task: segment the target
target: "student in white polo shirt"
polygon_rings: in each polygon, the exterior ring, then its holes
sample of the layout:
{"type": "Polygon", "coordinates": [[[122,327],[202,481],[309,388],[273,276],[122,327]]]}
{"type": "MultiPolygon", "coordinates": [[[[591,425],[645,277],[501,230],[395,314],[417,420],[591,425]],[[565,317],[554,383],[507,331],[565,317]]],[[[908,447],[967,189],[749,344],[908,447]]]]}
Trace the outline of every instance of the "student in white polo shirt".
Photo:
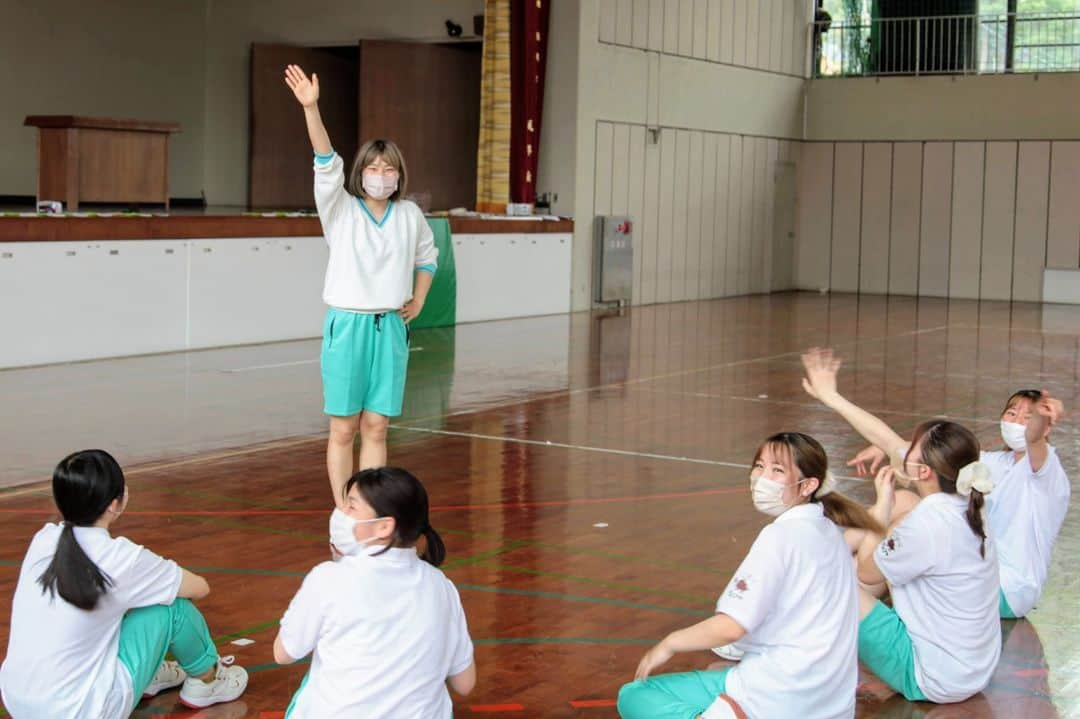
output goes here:
{"type": "Polygon", "coordinates": [[[784,432],[767,439],[756,453],[750,478],[755,509],[776,519],[761,532],[718,601],[714,617],[669,635],[642,658],[633,681],[620,689],[617,709],[624,719],[746,718],[751,719],[850,719],[856,710],[858,601],[854,567],[842,527],[865,529],[880,536],[881,526],[862,507],[836,492],[823,447],[808,435],[784,432]],[[739,665],[729,668],[649,677],[676,653],[703,650],[737,642],[744,655],[739,665]]]}
{"type": "Polygon", "coordinates": [[[345,509],[331,520],[331,541],[342,559],[320,564],[309,573],[284,614],[274,646],[275,661],[285,665],[312,654],[311,667],[286,712],[287,719],[333,719],[337,718],[394,719],[410,717],[448,719],[453,711],[447,684],[462,696],[472,692],[476,678],[472,644],[458,593],[452,582],[437,568],[446,556],[443,542],[428,520],[428,497],[421,482],[403,469],[389,467],[360,471],[347,482],[345,509]],[[423,537],[423,553],[418,555],[416,544],[423,537]]]}
{"type": "MultiPolygon", "coordinates": [[[[991,535],[996,539],[1000,568],[999,614],[1002,618],[1013,619],[1026,616],[1036,605],[1048,576],[1054,545],[1069,505],[1071,490],[1069,480],[1054,447],[1049,444],[1049,433],[1065,413],[1062,403],[1043,390],[1021,390],[1010,396],[1000,417],[1000,429],[1005,449],[1000,451],[982,451],[980,461],[990,467],[995,486],[993,494],[987,497],[986,513],[991,535]]],[[[872,446],[860,452],[849,464],[855,466],[860,477],[875,471],[887,456],[883,450],[872,446]]],[[[892,453],[894,464],[907,453],[906,443],[892,453]]],[[[903,493],[909,497],[905,507],[894,515],[894,520],[914,506],[909,493],[903,493]]]]}
{"type": "Polygon", "coordinates": [[[990,466],[995,480],[995,489],[987,504],[987,518],[999,550],[1001,591],[998,611],[1003,618],[1022,618],[1035,607],[1047,579],[1054,545],[1069,505],[1071,490],[1069,480],[1054,447],[1048,444],[1050,431],[1065,414],[1062,403],[1045,391],[1021,390],[1011,396],[1001,416],[1001,431],[1007,450],[982,452],[982,461],[990,466]]]}
{"type": "MultiPolygon", "coordinates": [[[[998,561],[995,541],[986,533],[983,516],[984,498],[994,487],[989,467],[981,463],[979,442],[968,429],[947,420],[932,420],[917,426],[901,461],[902,471],[885,465],[875,479],[880,505],[892,505],[895,478],[902,472],[920,498],[883,541],[867,536],[858,550],[857,569],[859,581],[868,584],[887,582],[893,603],[892,609],[860,588],[859,658],[881,679],[910,700],[950,703],[963,701],[983,690],[989,684],[1001,654],[1001,628],[998,616],[998,561]]],[[[806,391],[840,414],[867,439],[879,447],[900,447],[905,441],[880,420],[839,395],[836,379],[840,364],[830,350],[813,350],[803,355],[806,391]]]]}
{"type": "Polygon", "coordinates": [[[204,598],[210,591],[207,581],[124,537],[110,534],[111,525],[124,513],[129,496],[121,467],[111,455],[99,449],[73,453],[57,464],[52,482],[53,497],[64,521],[60,525],[49,523],[36,533],[25,556],[14,595],[7,653],[0,671],[0,695],[12,719],[117,719],[130,716],[140,699],[181,685],[180,702],[198,708],[237,699],[246,689],[248,674],[228,657],[220,658],[203,616],[190,600],[204,598]],[[177,661],[164,660],[170,651],[177,661]]]}

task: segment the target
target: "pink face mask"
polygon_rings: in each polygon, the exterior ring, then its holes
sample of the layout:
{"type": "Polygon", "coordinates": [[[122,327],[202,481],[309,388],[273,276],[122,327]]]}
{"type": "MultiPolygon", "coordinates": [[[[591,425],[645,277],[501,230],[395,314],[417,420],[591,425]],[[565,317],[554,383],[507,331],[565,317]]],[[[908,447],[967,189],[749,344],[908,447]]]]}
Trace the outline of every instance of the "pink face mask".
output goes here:
{"type": "Polygon", "coordinates": [[[376,200],[384,200],[390,197],[398,188],[398,177],[397,173],[390,175],[382,175],[375,173],[369,173],[365,172],[362,177],[362,184],[365,194],[369,197],[376,200]]]}

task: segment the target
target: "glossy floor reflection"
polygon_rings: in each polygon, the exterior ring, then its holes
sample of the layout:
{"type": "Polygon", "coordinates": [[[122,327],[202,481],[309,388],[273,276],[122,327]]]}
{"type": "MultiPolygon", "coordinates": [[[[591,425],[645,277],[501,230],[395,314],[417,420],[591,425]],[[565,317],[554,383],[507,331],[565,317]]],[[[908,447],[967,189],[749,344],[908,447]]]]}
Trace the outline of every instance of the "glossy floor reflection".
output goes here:
{"type": "MultiPolygon", "coordinates": [[[[765,520],[750,505],[746,466],[760,439],[784,428],[809,432],[824,442],[836,467],[860,445],[843,423],[801,393],[798,353],[810,345],[834,345],[847,361],[841,385],[854,400],[880,413],[903,433],[928,416],[944,414],[970,425],[987,444],[996,445],[999,407],[1017,386],[1046,386],[1073,409],[1080,400],[1080,308],[794,294],[640,308],[624,316],[575,315],[416,332],[405,413],[391,431],[391,458],[425,480],[436,508],[432,520],[448,542],[447,572],[462,592],[482,678],[474,695],[458,703],[454,716],[614,717],[613,698],[647,647],[666,632],[705,616],[765,520]]],[[[279,717],[306,668],[273,665],[271,647],[277,621],[306,571],[325,557],[328,506],[315,343],[294,344],[95,363],[0,374],[0,396],[23,417],[4,428],[25,438],[0,472],[39,477],[64,452],[92,442],[127,453],[132,500],[118,531],[209,576],[214,591],[202,606],[223,648],[253,671],[243,703],[200,714],[181,709],[173,692],[141,705],[136,717],[279,717]],[[36,441],[25,425],[58,429],[36,441]],[[239,637],[256,640],[243,648],[229,644],[239,637]],[[46,394],[49,410],[31,399],[46,394]]],[[[1075,621],[1079,578],[1069,559],[1080,546],[1080,522],[1070,513],[1058,543],[1051,579],[1039,608],[1028,619],[1005,624],[1003,661],[989,690],[961,706],[906,703],[865,672],[859,690],[858,717],[1080,717],[1080,632],[1075,621]]],[[[0,493],[0,646],[5,646],[16,569],[32,532],[53,513],[46,488],[37,484],[0,493]]],[[[1052,436],[1071,475],[1080,477],[1080,423],[1072,418],[1052,436]]],[[[683,655],[665,669],[701,668],[709,658],[683,655]]],[[[869,486],[850,480],[848,490],[867,500],[869,486]]]]}

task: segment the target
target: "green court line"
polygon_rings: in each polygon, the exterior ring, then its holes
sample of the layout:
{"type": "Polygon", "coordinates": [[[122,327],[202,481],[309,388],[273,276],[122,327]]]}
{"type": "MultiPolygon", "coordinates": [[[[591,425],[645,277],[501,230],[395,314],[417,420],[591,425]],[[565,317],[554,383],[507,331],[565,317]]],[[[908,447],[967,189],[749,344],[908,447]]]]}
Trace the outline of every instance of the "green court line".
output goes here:
{"type": "Polygon", "coordinates": [[[489,562],[489,560],[528,545],[528,540],[514,540],[496,549],[448,561],[440,567],[445,571],[465,566],[489,562]]]}
{"type": "MultiPolygon", "coordinates": [[[[561,544],[532,540],[521,539],[522,547],[534,547],[562,552],[568,554],[579,554],[617,561],[621,563],[628,563],[639,564],[673,570],[686,570],[729,577],[734,571],[716,569],[671,561],[642,559],[638,556],[617,554],[601,550],[577,547],[561,544]]],[[[471,532],[463,530],[439,529],[440,534],[462,536],[499,541],[503,539],[489,534],[471,532]]]]}
{"type": "Polygon", "coordinates": [[[591,577],[584,577],[533,569],[525,567],[495,563],[479,560],[481,564],[489,565],[501,571],[540,577],[545,577],[605,588],[637,592],[696,602],[704,602],[711,607],[716,597],[703,595],[687,594],[656,589],[626,583],[605,581],[591,577]]]}
{"type": "Polygon", "coordinates": [[[253,508],[283,510],[289,510],[296,509],[296,507],[262,502],[225,495],[197,490],[184,489],[173,486],[167,487],[160,487],[154,486],[154,490],[173,495],[185,496],[225,503],[242,505],[253,508]]]}
{"type": "Polygon", "coordinates": [[[485,585],[463,584],[456,584],[459,591],[473,591],[521,596],[556,599],[565,601],[595,604],[656,611],[694,616],[712,616],[713,612],[708,611],[668,607],[625,600],[612,599],[585,595],[576,595],[544,591],[517,589],[485,585]]]}
{"type": "Polygon", "coordinates": [[[214,638],[215,644],[219,644],[236,639],[245,637],[250,634],[270,628],[278,626],[280,621],[279,618],[271,621],[266,622],[243,629],[233,633],[220,636],[214,638]]]}
{"type": "Polygon", "coordinates": [[[657,643],[659,639],[602,638],[576,637],[509,637],[505,638],[475,639],[472,643],[477,646],[500,645],[567,644],[631,645],[651,646],[657,643]]]}
{"type": "MultiPolygon", "coordinates": [[[[651,646],[657,643],[658,639],[652,639],[569,637],[508,637],[499,638],[473,639],[474,646],[533,645],[584,645],[588,644],[601,645],[626,645],[651,646]]],[[[245,666],[249,674],[294,665],[280,665],[274,662],[245,666]]],[[[304,657],[293,664],[306,664],[310,662],[310,657],[304,657]]]]}
{"type": "Polygon", "coordinates": [[[263,525],[244,522],[235,520],[187,515],[181,515],[176,518],[248,531],[285,536],[291,536],[307,540],[316,541],[326,545],[329,541],[329,534],[323,535],[297,530],[280,529],[263,525]]]}

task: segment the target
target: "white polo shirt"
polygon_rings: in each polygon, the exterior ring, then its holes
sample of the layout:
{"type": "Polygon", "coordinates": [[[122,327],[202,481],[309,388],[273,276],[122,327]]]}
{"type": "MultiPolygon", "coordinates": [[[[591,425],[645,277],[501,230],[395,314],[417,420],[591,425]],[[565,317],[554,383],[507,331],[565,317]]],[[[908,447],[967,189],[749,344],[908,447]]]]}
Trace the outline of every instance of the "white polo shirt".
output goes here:
{"type": "Polygon", "coordinates": [[[939,703],[959,702],[987,687],[997,665],[1001,650],[1001,636],[998,612],[998,561],[994,538],[989,535],[985,543],[985,559],[979,553],[980,541],[964,518],[968,503],[964,497],[938,492],[923,498],[901,521],[874,552],[875,562],[889,583],[894,608],[906,627],[913,644],[916,681],[928,700],[939,703]]]}
{"type": "Polygon", "coordinates": [[[329,248],[329,257],[324,286],[323,299],[326,304],[336,308],[366,312],[398,311],[412,296],[415,271],[421,269],[435,273],[438,255],[432,232],[423,213],[415,203],[404,200],[389,203],[385,215],[377,221],[362,200],[349,194],[344,187],[343,159],[335,153],[329,163],[316,158],[314,168],[314,194],[318,213],[329,248]]]}
{"type": "Polygon", "coordinates": [[[0,688],[5,706],[14,719],[56,717],[71,719],[96,719],[128,716],[134,704],[131,676],[118,659],[120,626],[124,615],[130,609],[175,601],[183,573],[179,566],[122,537],[111,537],[104,528],[75,527],[75,538],[85,553],[113,582],[94,610],[88,612],[66,602],[58,594],[53,598],[36,582],[53,558],[63,526],[48,523],[34,537],[23,561],[14,595],[7,654],[0,672],[0,688]]]}
{"type": "Polygon", "coordinates": [[[1014,614],[1021,618],[1033,609],[1040,596],[1048,575],[1054,544],[1067,512],[1071,491],[1069,481],[1054,447],[1049,447],[1047,457],[1038,472],[1033,472],[1028,453],[1017,462],[1013,451],[982,452],[981,461],[990,466],[995,483],[994,491],[987,496],[987,517],[998,547],[1001,588],[1014,614]]]}
{"type": "Polygon", "coordinates": [[[726,691],[750,717],[774,719],[849,719],[854,716],[857,679],[858,595],[853,563],[841,529],[824,516],[821,504],[811,503],[790,508],[762,530],[717,603],[716,612],[729,615],[748,632],[738,643],[746,656],[728,673],[726,691]]]}
{"type": "Polygon", "coordinates": [[[312,654],[311,668],[291,716],[295,719],[333,719],[337,718],[394,719],[409,717],[436,719],[451,717],[452,703],[445,683],[448,677],[464,672],[473,662],[473,649],[458,591],[444,573],[420,559],[413,548],[394,548],[379,556],[370,556],[383,548],[373,547],[335,562],[321,563],[308,574],[281,621],[280,635],[286,653],[297,659],[312,654]]]}

